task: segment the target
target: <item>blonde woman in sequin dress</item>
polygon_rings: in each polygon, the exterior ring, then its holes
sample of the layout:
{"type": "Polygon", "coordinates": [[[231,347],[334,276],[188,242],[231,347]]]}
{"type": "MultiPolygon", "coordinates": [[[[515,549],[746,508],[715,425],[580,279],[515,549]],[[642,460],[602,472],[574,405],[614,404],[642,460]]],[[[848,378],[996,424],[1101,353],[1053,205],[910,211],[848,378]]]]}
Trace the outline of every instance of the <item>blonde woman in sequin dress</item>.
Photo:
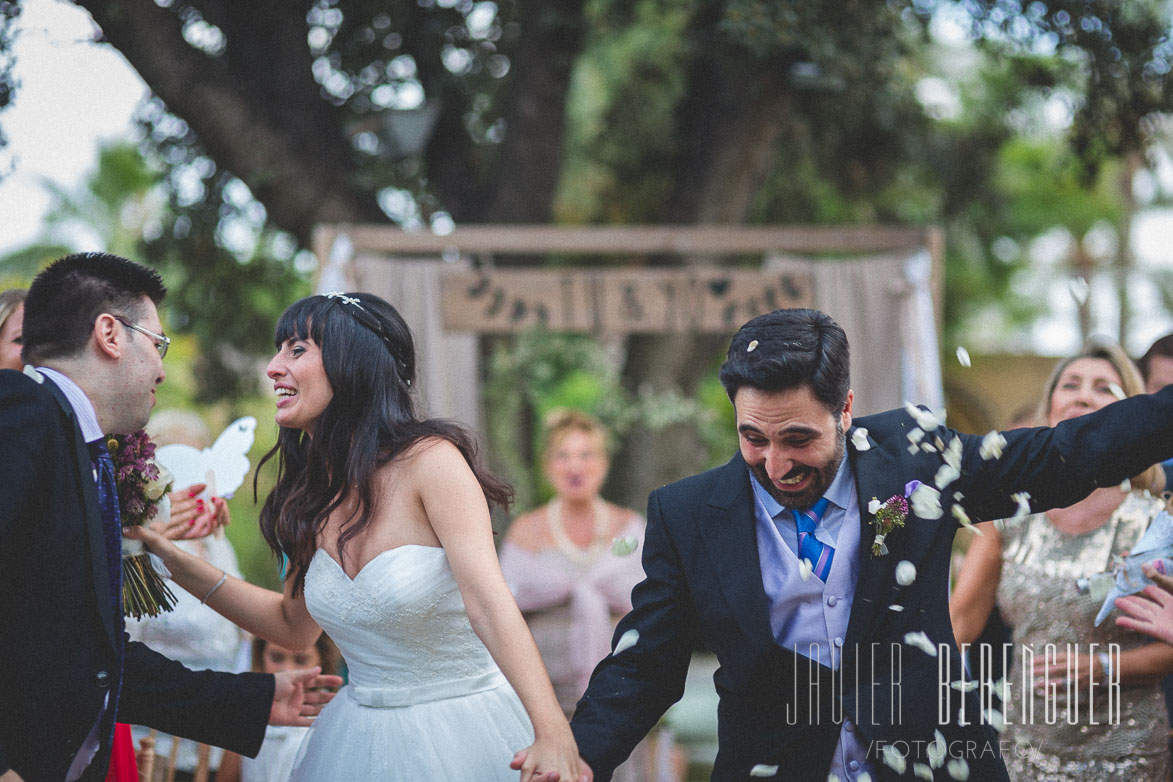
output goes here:
{"type": "MultiPolygon", "coordinates": [[[[645,520],[636,512],[603,500],[599,494],[608,471],[607,432],[598,420],[577,410],[554,410],[546,420],[542,467],[555,495],[549,502],[515,519],[500,550],[501,568],[536,641],[567,719],[572,716],[596,663],[610,653],[613,630],[620,617],[631,609],[631,590],[644,576],[641,560],[645,520]]],[[[672,767],[669,737],[662,730],[638,746],[629,761],[615,770],[614,782],[654,782],[676,779],[678,774],[672,767]]]]}
{"type": "MultiPolygon", "coordinates": [[[[1005,521],[1000,533],[993,523],[980,524],[982,535],[975,537],[959,574],[950,605],[956,640],[963,645],[976,640],[995,601],[1012,630],[1003,753],[1011,778],[1023,782],[1095,782],[1105,780],[1166,782],[1170,779],[1169,726],[1159,680],[1173,669],[1173,648],[1116,625],[1110,618],[1097,627],[1093,624],[1103,598],[1079,593],[1075,580],[1107,570],[1113,557],[1128,552],[1165,503],[1160,497],[1164,476],[1156,465],[1123,486],[1103,487],[1073,506],[1005,521]],[[1118,691],[1104,684],[1119,681],[1118,691]]],[[[1048,383],[1039,419],[1050,425],[1100,409],[1120,397],[1144,392],[1139,373],[1117,345],[1091,342],[1078,356],[1060,362],[1048,383]]],[[[980,676],[980,653],[970,653],[975,679],[980,676]]]]}

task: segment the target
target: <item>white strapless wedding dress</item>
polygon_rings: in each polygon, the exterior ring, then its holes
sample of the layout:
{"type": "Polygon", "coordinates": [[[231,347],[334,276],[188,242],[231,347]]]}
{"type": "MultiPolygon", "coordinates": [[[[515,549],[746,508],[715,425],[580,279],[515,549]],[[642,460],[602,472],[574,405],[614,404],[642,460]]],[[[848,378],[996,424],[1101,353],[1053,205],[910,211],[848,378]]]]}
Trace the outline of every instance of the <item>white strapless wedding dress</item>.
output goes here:
{"type": "Polygon", "coordinates": [[[305,594],[308,611],[338,645],[347,663],[349,682],[316,719],[302,745],[290,782],[455,782],[486,781],[516,782],[519,773],[508,768],[513,753],[532,744],[533,730],[521,703],[469,623],[459,589],[442,548],[406,544],[379,554],[351,580],[325,550],[318,549],[306,573],[305,594]]]}

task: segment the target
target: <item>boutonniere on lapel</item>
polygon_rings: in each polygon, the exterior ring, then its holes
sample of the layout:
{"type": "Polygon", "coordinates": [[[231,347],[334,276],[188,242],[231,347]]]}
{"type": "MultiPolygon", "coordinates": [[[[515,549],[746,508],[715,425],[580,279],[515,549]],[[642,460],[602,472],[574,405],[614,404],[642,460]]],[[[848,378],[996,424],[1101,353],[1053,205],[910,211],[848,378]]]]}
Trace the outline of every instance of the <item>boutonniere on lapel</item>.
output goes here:
{"type": "Polygon", "coordinates": [[[908,498],[922,483],[914,480],[907,484],[903,495],[894,495],[882,503],[877,498],[873,497],[868,506],[868,511],[873,517],[873,522],[876,532],[872,547],[872,557],[884,556],[889,553],[885,542],[888,535],[894,530],[904,526],[909,510],[908,498]]]}

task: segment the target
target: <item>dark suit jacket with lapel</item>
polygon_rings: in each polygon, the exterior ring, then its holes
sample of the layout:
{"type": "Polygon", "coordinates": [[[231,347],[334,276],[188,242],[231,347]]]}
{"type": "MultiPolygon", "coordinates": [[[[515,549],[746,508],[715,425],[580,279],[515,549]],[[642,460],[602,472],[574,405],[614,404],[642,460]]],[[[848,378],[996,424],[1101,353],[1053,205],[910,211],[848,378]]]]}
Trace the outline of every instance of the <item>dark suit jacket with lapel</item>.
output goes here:
{"type": "Polygon", "coordinates": [[[692,650],[702,645],[716,654],[720,666],[714,677],[718,698],[718,750],[713,780],[749,780],[752,767],[778,765],[777,780],[825,782],[843,718],[854,721],[880,779],[913,778],[913,762],[927,763],[926,746],[940,730],[952,755],[966,757],[972,780],[1006,780],[995,731],[981,723],[977,692],[966,694],[966,720],[957,719],[963,696],[952,687],[947,719],[939,720],[939,659],[903,642],[907,633],[924,632],[934,645],[946,644],[952,682],[962,678],[948,611],[949,562],[956,521],[951,512],[956,493],[973,521],[1007,518],[1015,511],[1014,492],[1028,491],[1034,511],[1070,505],[1098,486],[1114,485],[1168,456],[1173,437],[1173,387],[1155,395],[1135,397],[1053,428],[1010,430],[1001,458],[982,459],[980,437],[940,428],[925,435],[929,443],[961,437],[961,476],[941,493],[942,516],[933,520],[910,513],[905,526],[887,535],[888,555],[872,557],[874,530],[868,502],[903,494],[907,481],[918,480],[931,486],[943,460],[939,453],[911,452],[908,435],[917,425],[902,409],[859,419],[848,437],[848,456],[856,479],[861,516],[860,565],[840,674],[816,665],[773,642],[758,556],[752,495],[747,468],[739,455],[723,466],[656,490],[650,496],[643,562],[647,578],[633,589],[633,610],[618,624],[615,639],[632,630],[639,632],[635,645],[599,663],[571,723],[582,754],[603,782],[681,693],[692,650]],[[903,777],[875,758],[882,744],[893,743],[909,756],[903,777]],[[901,587],[895,580],[895,565],[904,559],[916,565],[914,583],[901,587]],[[866,428],[867,449],[851,443],[862,438],[866,428]]]}
{"type": "MultiPolygon", "coordinates": [[[[123,633],[121,618],[114,616],[97,493],[88,453],[72,409],[59,389],[47,379],[42,385],[19,373],[3,369],[0,373],[0,613],[5,628],[0,646],[0,670],[5,671],[0,710],[0,772],[14,768],[26,782],[60,782],[98,715],[105,697],[122,684],[117,718],[254,755],[263,739],[274,687],[271,675],[193,672],[137,643],[125,642],[124,660],[118,660],[116,638],[123,633]]],[[[108,736],[84,779],[104,779],[109,753],[108,736]]]]}

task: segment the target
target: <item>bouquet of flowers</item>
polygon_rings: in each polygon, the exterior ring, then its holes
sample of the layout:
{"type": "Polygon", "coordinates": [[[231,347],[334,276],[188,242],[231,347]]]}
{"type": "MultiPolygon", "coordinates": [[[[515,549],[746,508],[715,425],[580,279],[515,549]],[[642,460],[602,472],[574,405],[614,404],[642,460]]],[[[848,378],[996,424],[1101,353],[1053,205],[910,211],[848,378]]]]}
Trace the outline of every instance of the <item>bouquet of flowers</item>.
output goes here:
{"type": "MultiPolygon", "coordinates": [[[[143,430],[129,434],[110,437],[107,444],[113,460],[119,499],[121,525],[126,526],[141,526],[169,512],[166,494],[171,489],[171,474],[154,460],[156,446],[143,430]]],[[[155,617],[162,611],[172,611],[176,598],[152,562],[151,556],[140,541],[122,538],[122,602],[124,615],[138,619],[145,615],[155,617]]]]}

